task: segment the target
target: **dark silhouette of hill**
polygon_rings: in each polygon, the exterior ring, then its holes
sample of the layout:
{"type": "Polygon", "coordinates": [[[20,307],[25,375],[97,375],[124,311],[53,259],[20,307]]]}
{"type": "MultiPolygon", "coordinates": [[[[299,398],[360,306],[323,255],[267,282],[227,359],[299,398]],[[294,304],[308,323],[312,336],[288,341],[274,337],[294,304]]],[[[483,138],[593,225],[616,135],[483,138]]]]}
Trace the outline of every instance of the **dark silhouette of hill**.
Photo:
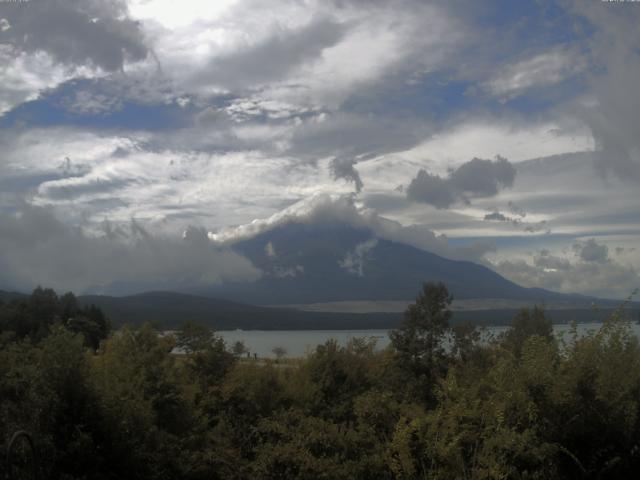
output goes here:
{"type": "MultiPolygon", "coordinates": [[[[96,305],[108,316],[116,327],[126,324],[138,325],[149,322],[161,329],[171,329],[179,327],[186,320],[207,325],[218,330],[240,329],[279,330],[389,329],[399,327],[403,313],[347,313],[302,311],[289,308],[270,308],[211,298],[172,292],[148,292],[140,294],[120,297],[96,295],[85,295],[77,298],[81,305],[96,305]]],[[[468,322],[479,325],[510,325],[518,308],[500,308],[491,310],[454,311],[452,324],[468,322]]],[[[597,311],[581,308],[548,309],[546,313],[553,323],[584,322],[603,321],[611,312],[614,304],[606,303],[597,311]]],[[[0,291],[0,301],[23,299],[28,295],[21,293],[0,291]]],[[[634,302],[628,310],[633,319],[640,318],[640,306],[634,302]]]]}
{"type": "Polygon", "coordinates": [[[396,326],[401,318],[401,314],[393,313],[377,313],[369,314],[308,312],[291,309],[262,307],[223,300],[171,292],[150,292],[141,294],[120,297],[93,295],[81,296],[78,300],[83,304],[93,304],[101,308],[116,325],[128,323],[135,324],[150,322],[161,328],[173,328],[188,320],[207,325],[217,330],[232,329],[263,329],[267,330],[290,329],[345,329],[388,328],[396,326]]]}
{"type": "MultiPolygon", "coordinates": [[[[375,329],[398,328],[402,318],[402,313],[354,313],[314,312],[283,308],[269,308],[223,300],[171,292],[150,292],[136,295],[121,297],[91,295],[78,297],[81,304],[94,304],[103,310],[115,325],[151,323],[162,329],[176,328],[183,322],[188,320],[207,325],[217,330],[241,329],[272,330],[308,330],[375,329]]],[[[519,309],[503,308],[494,310],[454,311],[452,324],[471,322],[478,325],[509,325],[519,309]]],[[[612,307],[605,307],[596,312],[586,308],[552,309],[546,312],[552,322],[557,323],[602,321],[612,312],[612,307]]],[[[638,317],[638,308],[632,314],[638,317]]]]}
{"type": "Polygon", "coordinates": [[[27,297],[27,295],[23,293],[16,292],[10,291],[6,291],[0,290],[0,301],[9,301],[15,299],[19,299],[27,297]]]}

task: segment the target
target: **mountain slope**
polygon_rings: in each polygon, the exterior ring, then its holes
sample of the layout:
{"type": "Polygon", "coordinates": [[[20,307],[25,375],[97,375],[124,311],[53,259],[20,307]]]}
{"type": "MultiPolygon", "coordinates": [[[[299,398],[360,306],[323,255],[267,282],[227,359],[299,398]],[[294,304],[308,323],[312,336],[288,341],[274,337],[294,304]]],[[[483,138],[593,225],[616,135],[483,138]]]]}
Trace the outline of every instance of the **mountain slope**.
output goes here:
{"type": "Polygon", "coordinates": [[[196,289],[195,293],[225,298],[255,304],[309,303],[352,300],[404,300],[414,298],[424,281],[443,281],[456,298],[498,298],[527,300],[540,302],[571,297],[540,289],[526,289],[508,280],[486,267],[467,261],[450,260],[411,246],[375,237],[369,230],[336,223],[317,225],[301,223],[289,223],[234,244],[233,249],[247,257],[266,274],[256,282],[227,284],[209,288],[196,289]]]}

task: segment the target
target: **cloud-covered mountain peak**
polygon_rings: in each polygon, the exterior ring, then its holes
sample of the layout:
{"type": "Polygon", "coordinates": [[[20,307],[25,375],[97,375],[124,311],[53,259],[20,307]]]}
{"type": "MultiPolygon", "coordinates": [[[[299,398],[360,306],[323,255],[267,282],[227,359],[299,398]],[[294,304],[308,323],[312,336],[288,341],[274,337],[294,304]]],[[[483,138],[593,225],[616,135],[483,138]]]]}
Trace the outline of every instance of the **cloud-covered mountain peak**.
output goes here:
{"type": "Polygon", "coordinates": [[[353,195],[340,195],[320,193],[295,203],[267,218],[254,220],[248,224],[222,229],[216,232],[210,232],[209,237],[212,241],[222,244],[231,244],[244,240],[252,238],[286,224],[293,223],[314,225],[339,223],[361,228],[371,227],[380,221],[376,213],[357,204],[353,195]]]}

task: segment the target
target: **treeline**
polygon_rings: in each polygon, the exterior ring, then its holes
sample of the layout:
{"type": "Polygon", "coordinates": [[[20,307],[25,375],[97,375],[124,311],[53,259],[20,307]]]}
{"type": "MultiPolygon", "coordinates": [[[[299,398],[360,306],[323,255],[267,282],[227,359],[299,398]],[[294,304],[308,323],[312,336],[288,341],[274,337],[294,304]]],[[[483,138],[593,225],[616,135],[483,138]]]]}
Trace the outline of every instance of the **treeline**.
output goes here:
{"type": "Polygon", "coordinates": [[[189,323],[174,336],[162,336],[149,325],[138,328],[123,327],[95,345],[94,328],[78,329],[76,324],[101,323],[99,314],[80,309],[69,313],[63,300],[41,289],[23,306],[13,303],[0,307],[0,437],[5,443],[13,432],[24,428],[32,433],[40,454],[43,478],[88,479],[140,478],[146,479],[464,479],[633,478],[640,469],[640,347],[628,324],[617,314],[608,319],[596,334],[559,340],[553,336],[550,323],[541,309],[522,310],[504,336],[488,341],[472,326],[449,327],[451,298],[443,284],[426,284],[420,297],[407,309],[402,326],[391,333],[391,346],[379,352],[372,340],[354,339],[344,348],[331,340],[303,359],[280,362],[243,360],[231,353],[222,339],[209,330],[189,323]],[[29,328],[21,326],[19,318],[29,318],[29,328]],[[172,354],[177,345],[185,355],[172,354]]]}
{"type": "Polygon", "coordinates": [[[33,343],[37,343],[49,335],[53,327],[58,326],[63,327],[71,332],[81,334],[86,346],[97,349],[101,340],[105,339],[111,331],[111,326],[110,322],[101,309],[93,305],[81,306],[73,293],[69,292],[59,297],[54,290],[37,287],[30,296],[14,298],[8,301],[0,301],[0,334],[4,343],[28,338],[33,343]]]}

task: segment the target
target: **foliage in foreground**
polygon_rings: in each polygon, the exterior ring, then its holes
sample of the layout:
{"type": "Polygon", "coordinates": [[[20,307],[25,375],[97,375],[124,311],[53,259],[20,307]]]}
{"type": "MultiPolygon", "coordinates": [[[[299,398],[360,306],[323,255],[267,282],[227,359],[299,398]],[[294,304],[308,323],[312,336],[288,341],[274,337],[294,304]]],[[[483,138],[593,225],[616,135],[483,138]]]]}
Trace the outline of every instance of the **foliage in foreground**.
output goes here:
{"type": "Polygon", "coordinates": [[[379,352],[371,339],[355,339],[343,348],[331,340],[297,363],[256,362],[231,353],[222,340],[207,329],[188,323],[176,337],[162,336],[148,325],[135,329],[126,327],[109,336],[95,351],[90,328],[79,332],[72,322],[40,316],[27,330],[16,334],[16,304],[0,307],[0,440],[6,442],[12,432],[25,428],[33,433],[42,457],[44,478],[239,479],[297,478],[301,479],[630,478],[640,469],[640,348],[628,325],[616,314],[597,332],[580,338],[575,333],[558,341],[541,309],[523,310],[503,337],[488,340],[472,327],[448,328],[450,296],[442,284],[426,284],[415,304],[408,308],[402,328],[391,333],[392,346],[379,352]],[[177,344],[186,354],[171,354],[177,344]]]}

